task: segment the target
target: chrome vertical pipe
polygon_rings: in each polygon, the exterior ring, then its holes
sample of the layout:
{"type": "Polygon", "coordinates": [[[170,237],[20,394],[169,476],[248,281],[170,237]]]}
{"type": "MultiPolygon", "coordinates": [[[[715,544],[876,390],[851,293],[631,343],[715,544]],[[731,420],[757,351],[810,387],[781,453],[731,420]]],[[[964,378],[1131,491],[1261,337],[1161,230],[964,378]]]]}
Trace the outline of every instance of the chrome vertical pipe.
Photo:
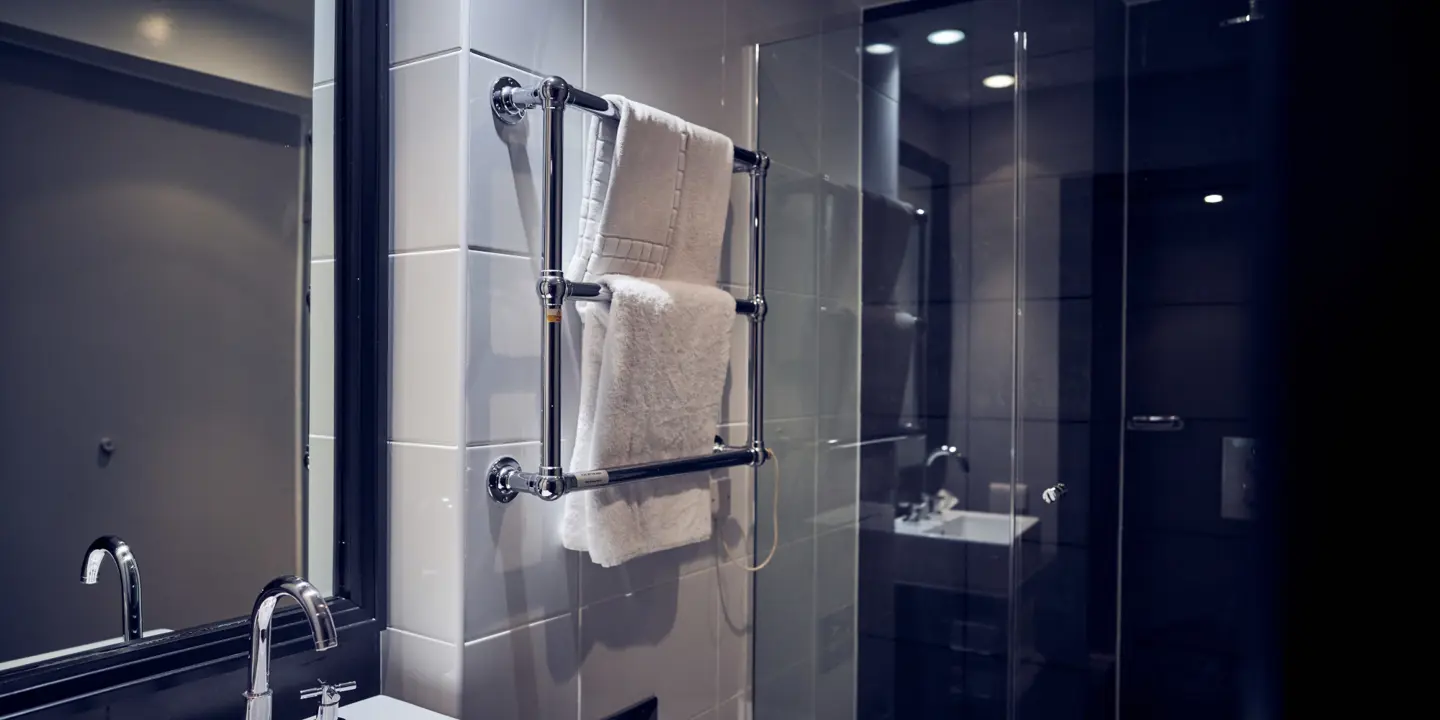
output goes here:
{"type": "Polygon", "coordinates": [[[570,97],[570,88],[562,78],[551,77],[542,81],[537,90],[543,117],[544,170],[543,177],[545,188],[542,229],[542,269],[537,287],[542,307],[542,381],[541,392],[542,412],[540,476],[557,477],[562,474],[561,445],[561,397],[562,319],[567,289],[561,266],[563,207],[564,112],[570,97]]]}
{"type": "Polygon", "coordinates": [[[766,458],[763,427],[764,383],[764,325],[767,309],[764,293],[765,286],[766,182],[770,160],[764,152],[757,152],[757,161],[751,171],[751,224],[749,260],[751,278],[750,289],[754,311],[750,316],[749,399],[748,417],[749,447],[755,456],[752,462],[757,466],[763,464],[766,458]]]}

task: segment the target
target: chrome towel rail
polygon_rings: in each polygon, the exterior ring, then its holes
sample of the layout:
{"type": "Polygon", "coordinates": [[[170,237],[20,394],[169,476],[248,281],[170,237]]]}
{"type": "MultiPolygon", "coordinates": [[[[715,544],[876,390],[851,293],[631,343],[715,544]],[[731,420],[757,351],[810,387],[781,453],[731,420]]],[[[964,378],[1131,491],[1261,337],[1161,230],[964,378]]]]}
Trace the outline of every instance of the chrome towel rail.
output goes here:
{"type": "Polygon", "coordinates": [[[542,323],[541,438],[541,465],[535,472],[525,472],[513,457],[501,457],[490,466],[486,485],[492,500],[507,504],[523,491],[546,500],[556,500],[565,493],[660,477],[744,465],[762,466],[767,456],[763,436],[763,359],[766,306],[764,297],[765,189],[770,160],[765,153],[735,146],[733,171],[750,175],[751,188],[749,267],[749,297],[736,299],[736,312],[749,318],[750,357],[748,367],[748,439],[743,447],[726,446],[718,437],[712,454],[580,472],[565,472],[561,459],[561,354],[563,309],[567,301],[609,301],[602,285],[565,280],[561,267],[563,206],[563,142],[565,111],[570,106],[618,122],[618,111],[605,99],[570,86],[561,77],[548,77],[532,87],[525,87],[511,77],[500,77],[492,87],[492,109],[501,123],[517,124],[531,108],[543,112],[544,186],[542,217],[542,268],[537,284],[542,323]]]}

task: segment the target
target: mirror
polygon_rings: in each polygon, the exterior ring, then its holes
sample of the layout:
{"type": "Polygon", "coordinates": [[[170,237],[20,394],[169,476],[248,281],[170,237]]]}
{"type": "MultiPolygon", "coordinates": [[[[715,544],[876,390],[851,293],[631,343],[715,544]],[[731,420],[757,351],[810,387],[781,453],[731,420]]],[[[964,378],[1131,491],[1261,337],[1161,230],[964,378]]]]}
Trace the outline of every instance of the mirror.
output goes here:
{"type": "Polygon", "coordinates": [[[328,594],[333,591],[335,305],[333,207],[334,0],[6,0],[0,4],[0,380],[0,547],[6,548],[6,593],[0,613],[0,675],[52,659],[246,616],[260,587],[279,574],[303,574],[328,594]]]}

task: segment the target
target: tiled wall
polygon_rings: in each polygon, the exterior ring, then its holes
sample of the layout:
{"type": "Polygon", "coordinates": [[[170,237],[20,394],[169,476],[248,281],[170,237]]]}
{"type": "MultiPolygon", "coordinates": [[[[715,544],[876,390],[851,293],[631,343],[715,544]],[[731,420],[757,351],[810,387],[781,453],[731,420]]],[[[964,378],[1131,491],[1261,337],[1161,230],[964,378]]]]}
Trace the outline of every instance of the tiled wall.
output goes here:
{"type": "MultiPolygon", "coordinates": [[[[497,456],[512,455],[531,468],[538,456],[539,332],[533,286],[539,267],[540,132],[533,120],[511,127],[496,124],[489,109],[489,87],[502,74],[528,82],[553,73],[595,92],[625,94],[729,134],[741,145],[755,146],[752,42],[817,33],[837,16],[826,2],[677,3],[660,0],[392,1],[393,213],[390,625],[385,644],[384,692],[458,718],[602,718],[654,695],[664,718],[737,718],[749,712],[752,577],[739,566],[751,554],[752,478],[749,469],[734,470],[716,486],[721,499],[712,542],[679,548],[605,570],[559,546],[559,505],[523,498],[502,507],[483,492],[484,472],[497,456]]],[[[773,260],[768,388],[779,422],[770,432],[784,460],[786,495],[807,505],[781,522],[798,536],[765,573],[814,572],[813,542],[817,347],[801,333],[818,310],[814,292],[795,292],[793,273],[815,274],[813,250],[794,267],[773,260]]],[[[746,278],[748,184],[736,179],[731,238],[719,281],[733,289],[746,278]]],[[[736,439],[745,433],[744,374],[733,371],[722,430],[736,439]]],[[[565,378],[567,440],[574,427],[578,327],[569,327],[565,378]]],[[[570,114],[566,164],[579,167],[581,114],[570,114]]],[[[747,357],[743,321],[736,320],[736,359],[747,357]]],[[[814,221],[798,230],[801,246],[814,248],[814,221]]],[[[577,172],[568,174],[566,197],[578,196],[577,172]]],[[[567,254],[578,223],[567,219],[567,254]]]]}

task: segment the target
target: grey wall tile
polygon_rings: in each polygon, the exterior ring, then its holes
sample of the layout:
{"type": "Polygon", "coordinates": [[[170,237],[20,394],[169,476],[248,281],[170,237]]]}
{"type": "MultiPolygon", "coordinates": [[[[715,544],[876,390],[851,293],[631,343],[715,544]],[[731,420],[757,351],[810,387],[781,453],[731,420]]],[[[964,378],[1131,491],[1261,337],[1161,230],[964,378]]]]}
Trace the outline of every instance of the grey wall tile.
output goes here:
{"type": "Polygon", "coordinates": [[[1088,420],[1090,416],[1091,366],[1092,350],[1091,333],[1092,329],[1091,302],[1088,298],[1062,300],[1025,300],[1021,307],[1021,323],[1023,342],[1021,360],[1021,399],[1024,418],[1031,419],[1088,420]]]}
{"type": "Polygon", "coordinates": [[[471,444],[488,444],[540,439],[539,403],[541,334],[534,288],[537,274],[534,264],[528,258],[467,250],[468,274],[467,292],[468,312],[467,327],[468,341],[465,387],[467,406],[467,441],[471,444]]]}
{"type": "Polygon", "coordinates": [[[765,418],[770,419],[789,419],[813,415],[817,402],[817,366],[818,362],[816,316],[817,304],[815,298],[770,291],[767,295],[768,313],[766,320],[765,377],[765,418]]]}
{"type": "Polygon", "coordinates": [[[462,0],[390,0],[391,63],[397,63],[456,48],[460,48],[462,44],[462,0]]]}
{"type": "Polygon", "coordinates": [[[770,566],[755,577],[754,606],[754,677],[758,688],[767,680],[775,679],[802,662],[809,662],[813,653],[815,620],[814,597],[815,567],[814,540],[808,538],[780,547],[770,566]]]}
{"type": "Polygon", "coordinates": [[[387,629],[382,636],[382,692],[386,695],[452,717],[460,717],[462,672],[461,649],[458,645],[443,642],[393,629],[387,629]]]}
{"type": "Polygon", "coordinates": [[[463,111],[461,77],[462,56],[458,51],[450,54],[392,69],[392,160],[394,217],[393,248],[395,252],[461,247],[461,184],[463,111]]]}
{"type": "Polygon", "coordinates": [[[783,163],[808,175],[820,173],[821,79],[821,45],[819,36],[811,35],[763,46],[760,50],[759,105],[766,109],[759,114],[758,141],[776,162],[783,163]]]}
{"type": "MultiPolygon", "coordinates": [[[[584,0],[460,0],[470,3],[468,48],[542,75],[558,75],[578,85],[584,80],[582,75],[586,5],[584,0]]],[[[592,12],[602,11],[604,7],[595,7],[592,12]]]]}
{"type": "Polygon", "coordinates": [[[807,659],[786,669],[777,675],[756,681],[753,717],[757,720],[815,720],[814,692],[816,677],[813,662],[807,659]]]}
{"type": "Polygon", "coordinates": [[[462,572],[462,532],[464,508],[460,449],[390,443],[390,490],[389,623],[392,628],[453,644],[462,642],[461,612],[462,572]]]}
{"type": "Polygon", "coordinates": [[[334,400],[336,370],[335,361],[335,310],[336,304],[335,261],[310,263],[309,368],[307,410],[309,417],[308,432],[313,435],[335,437],[334,400]]]}
{"type": "Polygon", "coordinates": [[[712,568],[671,582],[584,608],[581,612],[581,720],[599,720],[651,696],[658,697],[666,718],[690,718],[718,705],[716,680],[718,651],[716,571],[712,568]]]}
{"type": "Polygon", "coordinates": [[[782,545],[814,535],[815,525],[816,420],[808,418],[766,423],[765,442],[778,457],[760,469],[755,489],[755,516],[760,524],[757,530],[760,547],[767,548],[772,539],[771,519],[774,515],[776,482],[779,482],[779,536],[782,545]]]}
{"type": "Polygon", "coordinates": [[[317,85],[323,82],[333,81],[335,77],[336,27],[336,3],[331,0],[315,0],[314,29],[314,54],[315,60],[313,80],[317,85]]]}
{"type": "Polygon", "coordinates": [[[728,126],[726,120],[737,117],[725,108],[727,102],[740,102],[741,98],[726,97],[727,57],[723,40],[714,30],[725,25],[724,3],[677,3],[660,0],[592,0],[586,11],[586,81],[594,92],[620,94],[728,135],[735,136],[742,129],[728,126]]]}
{"type": "Polygon", "coordinates": [[[772,167],[767,181],[766,234],[766,290],[813,296],[816,291],[817,260],[816,251],[822,187],[820,181],[811,174],[777,164],[772,167]]]}
{"type": "Polygon", "coordinates": [[[751,602],[753,576],[738,563],[732,562],[720,566],[716,576],[718,584],[718,669],[717,696],[722,698],[733,697],[750,687],[751,677],[752,631],[751,602]]]}
{"type": "Polygon", "coordinates": [[[335,116],[334,112],[335,94],[335,85],[331,83],[315,89],[312,99],[312,115],[311,198],[310,256],[312,260],[333,258],[335,253],[334,236],[334,174],[335,116]]]}
{"type": "Polygon", "coordinates": [[[464,645],[464,718],[483,718],[487,720],[530,720],[540,718],[577,718],[579,702],[579,667],[577,617],[567,614],[542,622],[524,626],[464,645]]]}
{"type": "MultiPolygon", "coordinates": [[[[469,247],[530,255],[539,268],[542,244],[541,238],[544,154],[542,124],[538,112],[527,113],[526,118],[514,126],[498,122],[489,104],[492,87],[499,76],[511,77],[526,85],[537,82],[541,78],[471,53],[466,55],[468,64],[468,156],[466,172],[466,241],[469,247]]],[[[562,268],[573,252],[579,227],[577,210],[581,194],[583,142],[589,124],[596,121],[584,113],[570,113],[565,126],[563,195],[565,216],[562,226],[562,268]]]]}
{"type": "Polygon", "coordinates": [[[525,469],[539,467],[539,443],[468,448],[466,455],[467,519],[464,543],[465,600],[464,633],[467,641],[573,611],[578,605],[580,555],[564,549],[559,538],[564,503],[525,502],[495,503],[484,490],[489,466],[502,455],[516,458],[525,469]]]}
{"type": "Polygon", "coordinates": [[[460,380],[460,283],[464,258],[459,250],[442,252],[398,255],[392,257],[391,402],[391,439],[397,441],[459,446],[461,437],[460,380]]]}

